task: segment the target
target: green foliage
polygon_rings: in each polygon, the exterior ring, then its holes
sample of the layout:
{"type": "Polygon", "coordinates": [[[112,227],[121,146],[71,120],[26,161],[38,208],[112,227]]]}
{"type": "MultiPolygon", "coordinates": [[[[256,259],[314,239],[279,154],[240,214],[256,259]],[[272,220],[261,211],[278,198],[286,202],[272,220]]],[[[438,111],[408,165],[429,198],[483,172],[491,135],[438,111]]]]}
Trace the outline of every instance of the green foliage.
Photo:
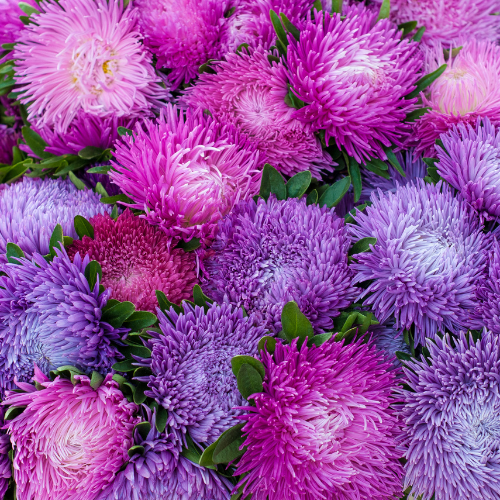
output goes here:
{"type": "Polygon", "coordinates": [[[304,314],[300,310],[296,302],[292,301],[286,304],[283,308],[281,316],[281,321],[283,330],[283,334],[288,341],[292,342],[293,339],[298,338],[298,347],[300,348],[305,341],[314,336],[314,331],[310,322],[304,314]]]}

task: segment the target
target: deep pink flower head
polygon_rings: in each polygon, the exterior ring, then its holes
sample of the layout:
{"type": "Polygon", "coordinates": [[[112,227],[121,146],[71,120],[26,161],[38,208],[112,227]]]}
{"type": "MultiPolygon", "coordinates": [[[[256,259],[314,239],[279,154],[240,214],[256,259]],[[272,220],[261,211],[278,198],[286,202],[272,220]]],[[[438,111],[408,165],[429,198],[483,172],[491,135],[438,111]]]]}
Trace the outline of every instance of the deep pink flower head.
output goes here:
{"type": "Polygon", "coordinates": [[[188,238],[198,237],[205,241],[213,237],[218,220],[227,214],[238,201],[248,199],[259,191],[262,165],[261,156],[253,144],[244,138],[229,125],[223,125],[199,111],[195,112],[188,111],[185,117],[175,106],[167,105],[157,121],[146,121],[145,130],[137,126],[133,137],[125,137],[123,141],[116,144],[114,168],[110,173],[111,178],[133,201],[132,207],[146,211],[145,217],[149,223],[159,226],[168,236],[188,238]]]}
{"type": "Polygon", "coordinates": [[[123,465],[128,461],[128,450],[133,444],[133,429],[140,419],[135,416],[138,406],[127,401],[109,374],[98,389],[92,388],[90,379],[83,375],[75,375],[77,381],[75,385],[69,380],[58,377],[52,382],[35,367],[34,381],[44,387],[41,391],[26,383],[19,383],[20,388],[29,392],[21,393],[10,393],[4,403],[25,408],[21,414],[7,423],[7,428],[16,451],[13,464],[18,500],[83,500],[94,499],[100,491],[110,483],[123,465]]]}
{"type": "Polygon", "coordinates": [[[228,54],[225,60],[214,65],[218,74],[203,73],[196,85],[187,90],[184,101],[193,108],[209,109],[213,116],[223,122],[232,123],[245,134],[257,141],[259,149],[264,152],[269,163],[284,174],[291,176],[301,171],[310,170],[313,176],[319,178],[322,171],[332,171],[331,158],[323,151],[319,140],[309,128],[293,117],[295,110],[285,103],[285,98],[288,92],[288,79],[286,70],[283,64],[269,61],[267,52],[258,47],[251,56],[244,50],[238,54],[228,54]]]}
{"type": "MultiPolygon", "coordinates": [[[[20,16],[25,15],[23,11],[18,7],[19,1],[17,0],[0,0],[0,46],[4,44],[13,43],[15,42],[17,37],[25,25],[20,21],[20,16]]],[[[35,7],[38,4],[33,0],[25,0],[28,4],[35,7]]],[[[4,51],[0,48],[0,53],[4,51]]]]}
{"type": "Polygon", "coordinates": [[[473,40],[465,43],[458,55],[451,60],[445,61],[442,46],[426,50],[427,67],[426,72],[430,72],[435,70],[444,63],[448,63],[448,68],[430,87],[422,97],[424,106],[431,108],[428,112],[415,122],[413,139],[417,154],[423,153],[427,158],[435,155],[434,145],[440,134],[445,133],[458,123],[469,123],[474,125],[479,117],[487,117],[495,125],[500,125],[500,88],[498,84],[500,77],[500,47],[492,42],[479,42],[473,40]]]}
{"type": "Polygon", "coordinates": [[[231,42],[231,20],[229,15],[233,7],[237,4],[237,0],[136,0],[135,4],[139,9],[141,30],[144,35],[144,42],[157,57],[159,67],[170,69],[169,78],[175,88],[197,76],[199,67],[210,59],[220,59],[229,49],[231,42]]]}
{"type": "Polygon", "coordinates": [[[241,479],[245,493],[252,493],[252,500],[348,500],[359,499],[384,500],[400,498],[402,486],[402,472],[395,440],[400,431],[400,425],[391,404],[395,402],[391,396],[397,373],[375,347],[359,342],[349,345],[331,341],[319,347],[303,345],[299,352],[295,341],[290,345],[277,344],[273,357],[265,352],[262,360],[266,370],[263,392],[253,396],[256,406],[247,408],[249,414],[239,417],[247,421],[243,430],[247,450],[242,457],[237,469],[238,474],[249,473],[241,479]]]}
{"type": "Polygon", "coordinates": [[[342,21],[339,14],[330,15],[317,11],[312,18],[301,26],[300,42],[290,36],[287,57],[290,75],[290,83],[294,92],[307,105],[294,113],[296,117],[315,131],[324,130],[327,143],[331,138],[359,161],[375,156],[382,159],[386,158],[382,146],[402,145],[411,130],[403,121],[407,113],[413,110],[416,100],[403,98],[414,90],[422,60],[416,56],[417,43],[401,39],[401,32],[387,19],[376,22],[378,14],[362,6],[348,8],[346,19],[342,21]]]}
{"type": "Polygon", "coordinates": [[[158,98],[168,96],[168,92],[158,85],[160,78],[154,72],[149,53],[143,47],[137,27],[137,10],[133,8],[123,8],[121,0],[108,2],[104,0],[48,0],[37,6],[43,13],[32,15],[33,23],[29,24],[21,33],[14,55],[17,60],[17,81],[25,91],[21,99],[28,107],[29,120],[37,126],[57,126],[59,130],[65,131],[80,110],[99,117],[143,116],[159,104],[158,98]]]}
{"type": "Polygon", "coordinates": [[[94,238],[85,235],[82,240],[75,240],[67,252],[72,259],[78,252],[82,257],[87,254],[102,265],[102,285],[112,290],[111,297],[121,301],[131,301],[140,310],[155,311],[158,304],[154,290],[162,290],[172,303],[177,304],[192,297],[192,289],[197,282],[196,273],[196,259],[194,254],[172,246],[170,238],[157,228],[150,225],[127,209],[115,222],[108,214],[95,216],[90,221],[94,229],[94,238]]]}

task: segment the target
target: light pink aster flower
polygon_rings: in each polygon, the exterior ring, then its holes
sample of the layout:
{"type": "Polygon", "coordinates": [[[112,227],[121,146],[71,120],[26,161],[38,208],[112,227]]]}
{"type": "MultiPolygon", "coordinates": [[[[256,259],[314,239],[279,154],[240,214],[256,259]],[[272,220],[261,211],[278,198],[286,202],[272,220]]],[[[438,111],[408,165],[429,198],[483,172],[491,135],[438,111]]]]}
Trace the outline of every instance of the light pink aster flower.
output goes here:
{"type": "Polygon", "coordinates": [[[445,61],[442,45],[426,50],[427,72],[433,71],[446,62],[448,63],[448,68],[430,87],[422,96],[423,104],[431,109],[415,122],[413,139],[417,155],[423,152],[424,156],[431,157],[435,155],[434,145],[440,134],[445,133],[459,123],[470,124],[474,125],[479,117],[483,118],[487,117],[493,125],[500,125],[500,47],[492,42],[479,42],[474,40],[464,44],[463,48],[451,61],[445,61]]]}
{"type": "Polygon", "coordinates": [[[223,125],[199,111],[195,112],[179,113],[175,106],[168,105],[156,122],[146,120],[145,129],[137,126],[133,137],[125,137],[123,141],[116,144],[114,168],[110,173],[112,179],[133,201],[131,207],[146,211],[145,217],[151,224],[159,226],[167,235],[177,238],[189,239],[196,237],[207,243],[214,235],[218,220],[227,214],[238,201],[251,197],[259,191],[261,175],[262,157],[253,144],[242,137],[229,125],[223,125]]]}
{"type": "Polygon", "coordinates": [[[203,73],[195,86],[188,89],[182,100],[191,107],[210,110],[214,117],[225,123],[232,123],[242,132],[256,141],[260,150],[264,152],[269,163],[284,174],[291,176],[301,171],[310,170],[314,177],[321,178],[321,171],[333,171],[331,157],[323,151],[319,140],[309,128],[294,117],[295,109],[285,104],[285,98],[288,92],[288,79],[285,67],[281,62],[269,62],[268,57],[269,53],[258,47],[250,56],[245,50],[237,54],[228,54],[225,61],[218,62],[215,66],[217,74],[203,73]]]}
{"type": "Polygon", "coordinates": [[[98,389],[92,389],[88,376],[76,375],[77,383],[58,377],[52,382],[35,367],[34,381],[42,386],[43,390],[37,390],[29,384],[18,382],[19,387],[28,392],[20,393],[10,393],[4,403],[25,409],[21,414],[6,424],[15,452],[13,464],[18,500],[85,500],[92,499],[113,480],[120,469],[128,460],[128,450],[133,444],[133,429],[140,419],[135,416],[138,408],[134,403],[129,403],[109,374],[98,389]]]}
{"type": "Polygon", "coordinates": [[[23,86],[22,102],[28,105],[29,120],[38,126],[57,125],[60,130],[65,131],[79,110],[101,117],[142,116],[158,105],[158,98],[168,96],[168,92],[158,85],[160,80],[152,67],[150,54],[143,47],[137,27],[137,10],[129,7],[124,9],[121,1],[91,0],[49,0],[39,5],[42,14],[31,15],[34,23],[29,24],[21,33],[14,55],[17,60],[17,82],[23,86]]]}

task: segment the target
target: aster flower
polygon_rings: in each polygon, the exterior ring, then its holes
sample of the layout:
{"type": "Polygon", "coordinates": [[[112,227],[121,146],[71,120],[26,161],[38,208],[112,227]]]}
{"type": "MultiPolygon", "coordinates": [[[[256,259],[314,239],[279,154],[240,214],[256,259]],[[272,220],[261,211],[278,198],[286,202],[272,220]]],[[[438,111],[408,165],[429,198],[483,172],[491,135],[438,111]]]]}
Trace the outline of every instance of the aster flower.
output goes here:
{"type": "Polygon", "coordinates": [[[401,332],[398,332],[394,325],[394,321],[389,321],[384,324],[376,325],[369,327],[369,333],[371,334],[373,342],[377,349],[383,354],[385,359],[392,362],[392,365],[397,368],[401,368],[401,362],[396,356],[396,352],[402,352],[410,354],[410,347],[407,345],[401,332]]]}
{"type": "MultiPolygon", "coordinates": [[[[24,26],[20,18],[25,13],[19,8],[17,0],[0,0],[0,46],[4,44],[8,44],[16,42],[16,39],[24,26]]],[[[36,6],[36,3],[28,0],[24,3],[26,3],[32,6],[36,6]]]]}
{"type": "Polygon", "coordinates": [[[231,33],[231,21],[228,17],[237,1],[233,0],[185,0],[181,2],[177,2],[170,0],[137,0],[136,5],[139,9],[141,30],[144,35],[144,42],[157,57],[159,67],[170,69],[169,78],[174,89],[197,76],[199,67],[210,59],[219,59],[230,49],[232,40],[231,33]]]}
{"type": "Polygon", "coordinates": [[[288,92],[288,81],[285,66],[280,62],[269,62],[268,53],[259,47],[251,55],[242,50],[239,54],[228,54],[224,60],[213,65],[217,74],[203,73],[195,86],[188,89],[182,100],[193,108],[209,109],[212,115],[224,123],[232,123],[242,132],[256,141],[260,150],[264,153],[268,162],[279,171],[290,176],[309,169],[314,177],[321,178],[321,171],[332,171],[331,159],[327,153],[323,151],[319,140],[308,128],[294,118],[294,109],[285,104],[285,98],[288,92]]]}
{"type": "Polygon", "coordinates": [[[478,219],[466,203],[456,198],[450,189],[441,183],[434,185],[426,184],[422,180],[403,186],[399,186],[395,193],[372,193],[372,206],[354,216],[357,224],[348,226],[354,240],[372,236],[378,240],[370,251],[356,255],[357,262],[350,265],[356,273],[354,283],[372,281],[360,295],[359,299],[365,298],[364,304],[370,306],[381,324],[394,315],[397,330],[409,329],[414,325],[416,345],[423,343],[425,337],[432,337],[445,327],[454,332],[470,326],[470,316],[477,303],[475,297],[477,280],[481,278],[485,270],[487,240],[478,219]]]}
{"type": "Polygon", "coordinates": [[[13,147],[17,145],[17,141],[20,137],[20,135],[15,129],[2,124],[0,124],[0,164],[11,164],[13,157],[13,147]]]}
{"type": "Polygon", "coordinates": [[[231,372],[231,358],[237,355],[256,355],[258,342],[267,332],[254,315],[244,317],[241,308],[233,308],[230,304],[212,305],[207,312],[199,306],[193,308],[185,302],[184,313],[178,314],[171,309],[167,316],[159,314],[161,333],[149,332],[152,337],[146,344],[151,351],[151,358],[138,361],[141,366],[148,367],[153,374],[136,378],[148,384],[148,389],[144,391],[168,411],[167,429],[175,434],[177,443],[185,443],[187,432],[195,443],[213,443],[226,430],[236,423],[235,416],[242,412],[234,408],[242,404],[243,400],[238,391],[236,379],[231,372]]]}
{"type": "Polygon", "coordinates": [[[260,198],[256,204],[253,200],[237,205],[231,214],[219,223],[219,231],[212,247],[214,254],[203,263],[207,273],[202,285],[206,294],[218,302],[227,301],[257,315],[270,331],[277,333],[281,330],[281,314],[283,306],[290,301],[296,301],[300,309],[311,322],[316,332],[327,330],[333,326],[332,318],[339,315],[341,309],[347,307],[356,296],[356,289],[351,286],[352,274],[348,267],[347,252],[350,244],[343,220],[336,216],[333,209],[320,208],[316,205],[307,206],[305,200],[291,199],[281,202],[272,197],[266,202],[260,198]]]}
{"type": "Polygon", "coordinates": [[[440,137],[445,149],[437,145],[436,149],[439,162],[437,166],[439,175],[454,187],[462,196],[480,215],[484,220],[494,220],[500,218],[500,127],[497,131],[486,117],[481,123],[480,119],[474,128],[470,125],[460,124],[440,137]]]}
{"type": "Polygon", "coordinates": [[[14,458],[14,476],[17,487],[17,499],[22,500],[68,500],[93,499],[110,483],[128,459],[128,450],[133,444],[133,430],[138,421],[136,405],[127,401],[110,375],[106,376],[101,386],[94,390],[89,377],[82,375],[75,375],[76,383],[58,377],[52,382],[36,368],[34,380],[44,388],[38,391],[28,384],[21,384],[21,388],[30,391],[23,393],[10,393],[5,402],[10,405],[25,407],[22,413],[6,425],[16,451],[14,458]]]}
{"type": "Polygon", "coordinates": [[[41,180],[24,177],[18,182],[4,187],[0,191],[0,252],[5,254],[7,242],[17,243],[28,256],[36,252],[44,255],[49,253],[49,247],[50,237],[56,225],[61,224],[64,235],[77,238],[74,228],[74,218],[77,214],[87,218],[110,211],[112,208],[99,202],[100,196],[92,191],[88,190],[78,190],[70,180],[50,179],[41,180]]]}
{"type": "Polygon", "coordinates": [[[235,203],[258,193],[260,185],[262,160],[254,145],[243,138],[229,125],[223,125],[206,116],[200,111],[196,112],[178,113],[176,107],[170,105],[165,108],[157,122],[146,121],[145,129],[137,127],[133,137],[128,136],[121,142],[116,144],[114,168],[110,173],[111,178],[134,202],[131,207],[146,211],[145,217],[148,222],[159,227],[169,236],[189,239],[196,237],[208,242],[213,236],[218,220],[229,213],[235,203]]]}
{"type": "Polygon", "coordinates": [[[115,220],[108,215],[98,215],[89,221],[94,229],[94,237],[84,236],[82,240],[75,240],[68,250],[68,254],[73,258],[78,253],[82,256],[87,255],[101,264],[102,272],[101,284],[106,288],[111,288],[111,297],[120,301],[130,301],[140,310],[155,311],[158,304],[155,293],[156,289],[162,291],[172,303],[177,304],[192,297],[193,286],[197,283],[195,255],[178,248],[173,248],[170,239],[164,233],[133,214],[128,209],[115,220]]]}
{"type": "Polygon", "coordinates": [[[496,500],[500,489],[500,458],[498,452],[500,444],[499,428],[500,424],[500,397],[498,387],[500,360],[500,336],[485,331],[481,340],[474,341],[463,334],[452,343],[447,335],[444,339],[437,338],[435,342],[427,341],[428,356],[426,360],[406,362],[406,382],[411,390],[403,390],[404,407],[401,413],[405,421],[404,434],[404,443],[406,447],[406,485],[412,485],[412,493],[416,499],[421,494],[425,499],[433,497],[437,500],[496,500]]]}
{"type": "Polygon", "coordinates": [[[350,155],[360,162],[375,156],[382,159],[387,158],[382,146],[402,146],[410,131],[409,125],[403,122],[407,113],[413,110],[416,99],[404,99],[414,88],[421,66],[420,58],[416,56],[417,43],[401,39],[401,33],[386,19],[377,22],[377,13],[362,6],[354,6],[347,11],[346,18],[342,21],[339,14],[327,15],[322,12],[315,12],[314,16],[301,26],[299,42],[290,36],[287,55],[290,83],[293,91],[306,105],[295,112],[294,116],[315,131],[324,130],[326,143],[331,138],[350,155]]]}
{"type": "Polygon", "coordinates": [[[72,263],[65,251],[56,250],[56,257],[49,263],[40,254],[34,254],[32,260],[23,258],[19,259],[20,264],[5,264],[0,268],[6,274],[0,277],[0,394],[13,387],[14,378],[20,381],[29,381],[33,374],[34,362],[45,373],[64,365],[72,365],[88,374],[93,370],[103,373],[109,371],[112,365],[123,357],[119,352],[116,345],[127,330],[115,328],[102,320],[102,311],[109,299],[111,290],[99,294],[99,279],[91,291],[84,271],[90,260],[88,256],[82,259],[77,254],[72,263]]]}
{"type": "Polygon", "coordinates": [[[444,63],[448,63],[447,69],[429,88],[422,96],[423,105],[431,109],[414,123],[414,142],[417,154],[424,152],[424,156],[432,157],[435,153],[434,144],[441,134],[448,132],[455,125],[462,123],[475,125],[478,119],[487,117],[495,125],[500,125],[500,91],[498,85],[498,81],[500,77],[500,47],[492,42],[480,42],[472,40],[465,43],[459,53],[452,60],[444,61],[443,46],[437,46],[426,51],[427,67],[429,72],[435,70],[444,63]]]}
{"type": "Polygon", "coordinates": [[[248,413],[240,418],[246,421],[243,430],[246,450],[237,467],[237,474],[247,474],[241,481],[244,493],[251,493],[254,500],[304,500],[329,499],[348,500],[356,498],[379,500],[400,498],[402,469],[398,460],[400,456],[396,448],[396,438],[400,431],[398,419],[392,408],[391,390],[395,387],[395,373],[372,346],[359,342],[349,345],[338,342],[328,342],[319,347],[308,348],[305,343],[299,351],[295,342],[290,345],[277,344],[273,357],[265,352],[262,360],[266,370],[263,392],[252,396],[256,406],[247,408],[248,413]]]}
{"type": "Polygon", "coordinates": [[[142,46],[137,26],[137,10],[132,8],[123,8],[122,1],[90,0],[60,0],[40,3],[37,8],[43,12],[30,16],[33,21],[21,33],[15,50],[17,82],[23,86],[22,102],[28,105],[28,119],[39,128],[43,126],[57,126],[58,131],[65,132],[80,111],[103,118],[108,117],[137,117],[146,114],[159,105],[158,99],[169,94],[158,85],[159,80],[154,71],[149,53],[142,46]]]}

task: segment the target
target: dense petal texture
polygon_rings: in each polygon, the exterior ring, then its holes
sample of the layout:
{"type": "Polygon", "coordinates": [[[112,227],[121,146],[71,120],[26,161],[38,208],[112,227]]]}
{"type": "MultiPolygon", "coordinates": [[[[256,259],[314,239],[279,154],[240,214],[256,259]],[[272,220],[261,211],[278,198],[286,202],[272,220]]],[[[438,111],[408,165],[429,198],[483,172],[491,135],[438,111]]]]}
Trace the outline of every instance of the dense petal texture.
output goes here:
{"type": "Polygon", "coordinates": [[[400,424],[391,406],[394,402],[390,394],[395,386],[395,373],[372,346],[360,343],[348,345],[331,341],[319,347],[307,348],[305,343],[299,352],[295,341],[292,345],[278,344],[273,357],[266,353],[263,360],[266,370],[263,392],[253,396],[256,406],[248,408],[248,414],[240,417],[246,421],[243,431],[247,448],[237,468],[238,474],[249,473],[241,480],[245,492],[251,493],[254,500],[345,500],[358,499],[391,500],[401,496],[402,469],[396,445],[396,438],[400,431],[400,424]]]}
{"type": "Polygon", "coordinates": [[[406,448],[406,485],[411,485],[415,499],[422,494],[424,499],[447,500],[465,499],[472,500],[497,500],[500,486],[500,398],[498,381],[500,377],[500,336],[485,332],[481,340],[474,341],[463,334],[452,342],[448,337],[426,342],[429,354],[425,360],[408,362],[405,372],[409,389],[403,391],[404,406],[403,413],[405,424],[403,437],[406,448]]]}
{"type": "Polygon", "coordinates": [[[262,199],[239,204],[228,217],[220,222],[218,235],[212,247],[213,254],[204,261],[205,274],[202,286],[206,294],[218,302],[228,302],[256,314],[272,332],[277,333],[281,330],[281,314],[283,306],[288,302],[294,300],[319,333],[333,326],[332,318],[339,314],[340,309],[348,306],[356,295],[356,289],[351,286],[352,274],[348,266],[347,251],[350,244],[343,221],[331,210],[313,205],[307,206],[305,200],[290,199],[286,201],[278,201],[272,196],[267,203],[262,199]]]}
{"type": "Polygon", "coordinates": [[[6,125],[0,124],[0,164],[11,164],[13,157],[13,147],[17,145],[17,142],[21,135],[13,128],[6,125]]]}
{"type": "Polygon", "coordinates": [[[475,214],[465,203],[454,197],[451,190],[441,183],[435,185],[419,182],[398,187],[395,193],[372,193],[372,206],[355,215],[356,224],[349,226],[351,235],[357,239],[372,237],[378,239],[369,252],[358,254],[352,267],[357,274],[353,282],[372,281],[359,297],[366,297],[363,304],[370,305],[377,319],[382,323],[394,315],[397,329],[409,329],[414,326],[416,343],[424,343],[424,337],[432,337],[444,327],[454,331],[472,326],[471,314],[477,303],[475,295],[477,282],[485,272],[487,239],[475,214]]]}
{"type": "Polygon", "coordinates": [[[242,137],[230,126],[220,124],[200,112],[188,112],[185,116],[172,106],[167,106],[157,122],[146,121],[146,130],[137,127],[133,137],[128,137],[116,145],[114,168],[110,173],[112,179],[133,201],[132,207],[146,211],[145,217],[148,222],[159,227],[169,236],[188,239],[195,237],[208,241],[213,237],[219,219],[229,213],[234,204],[257,193],[260,185],[262,160],[255,146],[242,137]]]}
{"type": "MultiPolygon", "coordinates": [[[[25,408],[21,415],[8,422],[8,431],[16,451],[14,459],[14,475],[17,486],[17,499],[22,500],[79,500],[94,499],[99,492],[110,483],[128,459],[127,451],[133,444],[133,429],[139,418],[135,416],[138,406],[127,401],[109,374],[98,389],[91,388],[89,377],[76,375],[75,385],[69,380],[58,378],[52,382],[38,370],[33,380],[43,388],[37,391],[33,386],[29,392],[19,394],[11,393],[5,403],[25,408]]],[[[23,384],[23,388],[29,388],[29,384],[23,384]]]]}
{"type": "Polygon", "coordinates": [[[111,288],[111,297],[120,301],[130,301],[140,310],[155,311],[158,304],[155,293],[156,289],[164,292],[170,302],[177,304],[192,297],[193,286],[197,283],[196,270],[196,259],[193,252],[188,253],[171,245],[171,240],[165,234],[142,219],[134,215],[128,209],[115,220],[108,215],[99,215],[90,220],[94,230],[94,237],[84,236],[82,240],[75,240],[67,252],[73,258],[78,252],[82,257],[86,255],[100,263],[102,270],[101,284],[106,288],[111,288]]]}

